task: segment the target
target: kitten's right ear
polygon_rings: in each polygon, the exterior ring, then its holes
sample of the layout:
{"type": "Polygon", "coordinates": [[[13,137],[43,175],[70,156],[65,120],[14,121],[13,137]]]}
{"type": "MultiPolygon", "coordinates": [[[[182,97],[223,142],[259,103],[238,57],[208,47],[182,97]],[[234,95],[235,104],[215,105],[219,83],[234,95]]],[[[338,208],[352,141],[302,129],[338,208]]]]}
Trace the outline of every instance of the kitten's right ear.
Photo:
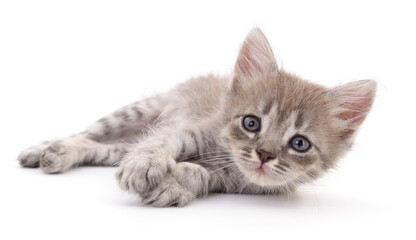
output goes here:
{"type": "Polygon", "coordinates": [[[248,35],[245,40],[240,50],[235,67],[234,74],[235,72],[235,81],[244,81],[245,78],[252,78],[259,75],[266,73],[272,73],[278,71],[278,67],[274,56],[270,46],[265,36],[259,28],[253,28],[248,35]]]}

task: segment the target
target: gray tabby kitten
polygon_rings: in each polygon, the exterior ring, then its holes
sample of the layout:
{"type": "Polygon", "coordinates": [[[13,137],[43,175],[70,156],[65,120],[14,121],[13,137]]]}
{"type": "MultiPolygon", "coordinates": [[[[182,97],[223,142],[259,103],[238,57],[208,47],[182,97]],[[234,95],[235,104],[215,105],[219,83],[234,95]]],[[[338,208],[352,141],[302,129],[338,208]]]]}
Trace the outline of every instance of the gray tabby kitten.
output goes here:
{"type": "Polygon", "coordinates": [[[22,151],[18,158],[23,167],[39,167],[46,173],[60,173],[82,165],[109,166],[119,166],[116,176],[121,188],[142,198],[142,203],[158,207],[183,206],[195,198],[205,197],[209,192],[256,194],[275,194],[292,192],[299,184],[312,181],[335,166],[336,162],[351,146],[358,128],[366,117],[372,105],[376,89],[376,82],[368,80],[357,81],[331,89],[303,80],[278,68],[271,49],[263,33],[258,29],[252,29],[242,46],[232,76],[220,77],[210,75],[190,80],[169,92],[128,105],[96,122],[85,131],[60,140],[47,142],[22,151]]]}

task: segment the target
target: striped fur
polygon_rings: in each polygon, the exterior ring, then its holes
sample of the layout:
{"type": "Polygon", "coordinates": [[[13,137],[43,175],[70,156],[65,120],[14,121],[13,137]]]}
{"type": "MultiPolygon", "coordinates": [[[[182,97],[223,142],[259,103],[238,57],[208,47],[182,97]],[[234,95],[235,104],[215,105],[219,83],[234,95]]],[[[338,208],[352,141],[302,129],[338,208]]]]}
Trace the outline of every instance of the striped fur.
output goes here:
{"type": "Polygon", "coordinates": [[[81,165],[118,166],[116,177],[122,189],[140,196],[144,204],[161,207],[170,206],[183,206],[193,199],[207,196],[211,192],[257,194],[274,194],[293,191],[299,184],[314,180],[336,165],[337,160],[351,147],[356,131],[370,109],[374,98],[376,85],[373,81],[359,81],[331,89],[308,82],[279,68],[268,43],[261,31],[255,28],[244,42],[237,60],[234,73],[223,77],[210,75],[189,80],[169,92],[136,102],[100,119],[84,131],[70,137],[44,143],[22,151],[18,158],[23,167],[39,167],[46,173],[59,173],[81,165]],[[293,137],[301,135],[311,142],[311,147],[305,153],[294,150],[290,142],[293,137]],[[243,118],[248,115],[260,118],[261,126],[259,132],[249,132],[243,125],[243,118]],[[273,157],[261,163],[258,151],[268,153],[273,157]]]}

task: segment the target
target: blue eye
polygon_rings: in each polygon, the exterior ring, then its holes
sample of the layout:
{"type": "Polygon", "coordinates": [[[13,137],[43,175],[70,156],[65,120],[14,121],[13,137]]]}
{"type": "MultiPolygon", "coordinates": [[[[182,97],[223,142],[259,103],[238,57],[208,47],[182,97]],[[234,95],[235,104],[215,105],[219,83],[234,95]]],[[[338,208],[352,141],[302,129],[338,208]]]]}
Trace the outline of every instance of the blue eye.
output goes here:
{"type": "Polygon", "coordinates": [[[242,122],[243,127],[248,131],[252,132],[256,132],[260,130],[260,125],[261,127],[260,120],[260,119],[254,116],[245,116],[242,122]]]}
{"type": "Polygon", "coordinates": [[[298,135],[291,139],[289,143],[290,143],[291,148],[299,152],[305,152],[309,150],[311,146],[311,144],[309,141],[309,140],[302,136],[298,135]]]}

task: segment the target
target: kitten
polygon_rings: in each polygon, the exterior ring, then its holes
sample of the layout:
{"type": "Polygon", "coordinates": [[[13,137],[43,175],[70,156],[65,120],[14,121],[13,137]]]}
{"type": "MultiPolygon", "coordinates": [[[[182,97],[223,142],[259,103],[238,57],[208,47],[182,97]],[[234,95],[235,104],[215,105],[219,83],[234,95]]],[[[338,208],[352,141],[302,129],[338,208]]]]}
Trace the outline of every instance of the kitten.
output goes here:
{"type": "Polygon", "coordinates": [[[221,77],[210,75],[189,80],[169,92],[133,103],[99,120],[85,131],[63,139],[44,143],[22,151],[18,158],[23,167],[39,167],[46,173],[60,173],[81,165],[119,166],[116,176],[121,188],[141,197],[143,203],[157,207],[183,206],[193,199],[205,197],[209,192],[256,194],[275,194],[292,192],[299,184],[312,181],[334,167],[337,161],[351,146],[358,128],[366,117],[372,105],[376,89],[376,82],[369,80],[357,81],[331,89],[308,82],[279,68],[266,38],[259,29],[253,29],[248,35],[241,48],[232,76],[221,77]]]}

